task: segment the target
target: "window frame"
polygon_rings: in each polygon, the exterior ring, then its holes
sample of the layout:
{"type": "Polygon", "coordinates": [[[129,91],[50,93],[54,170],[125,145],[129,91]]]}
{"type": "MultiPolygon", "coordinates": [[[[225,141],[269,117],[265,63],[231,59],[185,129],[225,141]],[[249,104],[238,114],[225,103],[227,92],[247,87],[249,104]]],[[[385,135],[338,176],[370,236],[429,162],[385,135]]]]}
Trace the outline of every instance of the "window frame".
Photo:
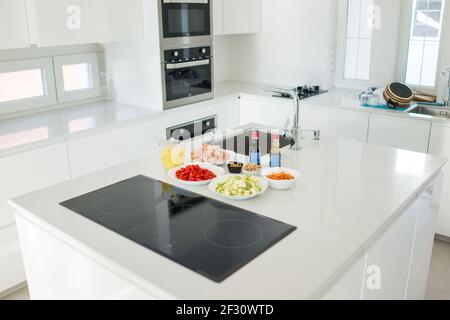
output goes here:
{"type": "MultiPolygon", "coordinates": [[[[363,90],[370,86],[372,81],[371,77],[372,71],[373,56],[371,57],[371,61],[368,80],[350,79],[345,77],[346,56],[347,44],[346,40],[347,38],[348,10],[348,0],[338,0],[338,6],[337,13],[338,17],[337,26],[337,34],[336,43],[345,45],[337,45],[336,50],[336,60],[335,85],[337,87],[357,89],[361,89],[363,90]]],[[[374,34],[372,34],[372,52],[374,44],[374,34]]]]}
{"type": "MultiPolygon", "coordinates": [[[[401,21],[402,25],[401,28],[398,55],[397,62],[398,60],[397,78],[406,81],[406,74],[408,65],[409,43],[411,32],[411,26],[413,3],[411,0],[403,0],[403,7],[401,21]]],[[[436,79],[434,87],[412,85],[413,90],[433,95],[437,95],[439,100],[439,96],[442,80],[440,71],[445,68],[445,62],[444,54],[447,49],[444,41],[450,36],[448,33],[450,20],[450,0],[445,1],[443,16],[443,23],[439,42],[440,44],[439,50],[438,65],[436,75],[436,79]]]]}
{"type": "MultiPolygon", "coordinates": [[[[349,8],[350,0],[345,0],[345,12],[346,10],[345,19],[345,28],[344,41],[345,45],[344,52],[344,62],[343,73],[342,75],[344,80],[351,81],[369,81],[371,72],[372,52],[374,38],[373,40],[373,30],[370,30],[370,38],[363,38],[361,35],[361,31],[362,21],[361,23],[362,15],[362,8],[360,5],[359,16],[358,37],[355,38],[349,37],[349,8]],[[359,74],[359,49],[362,40],[370,40],[370,44],[371,48],[370,52],[369,67],[368,78],[358,78],[359,74]],[[349,40],[358,40],[358,61],[356,66],[357,68],[355,77],[346,77],[347,72],[346,67],[347,67],[348,49],[349,40]]],[[[361,2],[363,0],[357,0],[361,2]]]]}
{"type": "Polygon", "coordinates": [[[59,103],[64,103],[100,97],[101,95],[101,90],[99,69],[98,56],[96,52],[89,53],[78,54],[59,56],[54,56],[53,61],[57,94],[59,103]],[[65,91],[64,85],[63,68],[64,65],[78,64],[82,64],[87,62],[89,65],[91,88],[72,91],[65,91]]]}
{"type": "MultiPolygon", "coordinates": [[[[413,12],[413,0],[403,0],[403,15],[401,18],[401,22],[399,48],[398,62],[399,68],[397,72],[397,78],[403,80],[401,81],[406,82],[407,71],[409,50],[411,31],[411,25],[414,18],[412,14],[413,12]]],[[[440,72],[444,67],[444,59],[445,45],[444,40],[448,37],[447,32],[450,15],[450,0],[446,0],[444,4],[443,12],[442,16],[443,20],[442,28],[439,41],[440,46],[437,67],[436,77],[434,86],[429,86],[413,85],[409,84],[414,90],[433,95],[437,94],[438,92],[440,80],[440,72]]]]}
{"type": "Polygon", "coordinates": [[[51,105],[54,105],[58,103],[56,90],[56,86],[54,80],[54,76],[53,61],[51,57],[46,58],[41,58],[24,60],[6,61],[0,62],[0,73],[23,71],[34,69],[42,69],[43,83],[45,96],[27,98],[13,101],[0,103],[0,115],[2,115],[40,108],[51,105]]]}

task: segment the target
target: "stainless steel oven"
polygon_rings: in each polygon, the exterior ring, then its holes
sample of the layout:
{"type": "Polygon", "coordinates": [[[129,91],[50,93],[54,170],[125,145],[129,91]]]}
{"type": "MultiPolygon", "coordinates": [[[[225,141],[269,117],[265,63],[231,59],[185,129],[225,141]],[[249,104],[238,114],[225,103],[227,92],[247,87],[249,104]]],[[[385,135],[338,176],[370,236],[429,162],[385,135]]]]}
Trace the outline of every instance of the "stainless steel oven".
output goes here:
{"type": "Polygon", "coordinates": [[[212,41],[212,17],[211,0],[160,0],[160,17],[161,39],[164,46],[169,46],[179,44],[183,45],[197,43],[204,43],[212,41]]]}
{"type": "Polygon", "coordinates": [[[212,45],[188,47],[177,49],[163,50],[163,81],[164,109],[168,109],[197,102],[214,98],[213,64],[212,45]]]}

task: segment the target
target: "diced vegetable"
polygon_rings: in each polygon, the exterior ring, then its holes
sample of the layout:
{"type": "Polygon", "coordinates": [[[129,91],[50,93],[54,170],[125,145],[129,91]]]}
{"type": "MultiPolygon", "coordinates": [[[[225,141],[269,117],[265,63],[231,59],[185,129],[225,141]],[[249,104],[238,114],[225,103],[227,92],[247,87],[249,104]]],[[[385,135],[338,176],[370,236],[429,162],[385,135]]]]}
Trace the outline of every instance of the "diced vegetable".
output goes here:
{"type": "Polygon", "coordinates": [[[222,183],[219,183],[216,188],[216,192],[228,196],[251,196],[256,195],[262,192],[262,188],[260,182],[257,178],[249,176],[232,176],[222,183]]]}
{"type": "Polygon", "coordinates": [[[186,181],[192,182],[207,181],[216,178],[215,174],[209,170],[202,168],[198,165],[190,165],[186,167],[181,169],[176,172],[176,177],[181,180],[186,181]]]}
{"type": "Polygon", "coordinates": [[[268,179],[273,180],[279,180],[277,181],[284,180],[294,180],[295,178],[295,177],[288,173],[282,172],[278,173],[274,173],[267,176],[268,179]]]}

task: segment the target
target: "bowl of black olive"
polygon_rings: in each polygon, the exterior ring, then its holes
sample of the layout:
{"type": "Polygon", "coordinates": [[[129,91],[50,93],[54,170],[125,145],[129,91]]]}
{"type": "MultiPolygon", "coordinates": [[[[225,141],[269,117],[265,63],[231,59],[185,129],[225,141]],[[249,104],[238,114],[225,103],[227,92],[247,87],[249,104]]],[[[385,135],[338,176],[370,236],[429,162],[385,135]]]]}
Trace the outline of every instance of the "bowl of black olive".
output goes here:
{"type": "Polygon", "coordinates": [[[243,169],[244,164],[239,162],[232,162],[227,165],[229,173],[234,174],[241,174],[243,169]]]}

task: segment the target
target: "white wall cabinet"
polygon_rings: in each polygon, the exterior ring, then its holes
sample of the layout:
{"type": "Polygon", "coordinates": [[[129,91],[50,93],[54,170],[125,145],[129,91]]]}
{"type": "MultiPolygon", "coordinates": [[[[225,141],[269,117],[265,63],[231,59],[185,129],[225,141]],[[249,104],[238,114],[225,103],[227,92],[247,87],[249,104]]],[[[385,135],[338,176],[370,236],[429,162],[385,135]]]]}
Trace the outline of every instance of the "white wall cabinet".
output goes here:
{"type": "Polygon", "coordinates": [[[262,32],[262,0],[213,0],[214,30],[214,34],[217,35],[243,34],[254,33],[262,32]]]}
{"type": "Polygon", "coordinates": [[[43,47],[92,43],[106,43],[131,38],[143,37],[143,16],[142,1],[136,0],[26,0],[31,43],[43,47]]]}
{"type": "Polygon", "coordinates": [[[0,0],[0,50],[7,49],[30,47],[30,41],[28,33],[28,27],[26,5],[25,0],[0,0]]]}
{"type": "Polygon", "coordinates": [[[411,119],[406,119],[393,116],[376,115],[372,114],[370,118],[370,127],[368,141],[369,143],[424,153],[428,153],[429,138],[431,127],[431,122],[411,119]]]}
{"type": "Polygon", "coordinates": [[[26,280],[23,275],[23,267],[20,258],[20,250],[17,244],[17,237],[15,233],[14,220],[14,210],[8,203],[8,199],[62,182],[70,179],[70,170],[68,161],[66,143],[59,143],[54,145],[49,146],[23,153],[0,159],[0,179],[3,183],[0,184],[0,266],[5,266],[6,273],[0,272],[0,292],[4,291],[15,285],[26,280]]]}
{"type": "MultiPolygon", "coordinates": [[[[442,126],[433,124],[431,131],[429,151],[430,155],[431,154],[442,156],[450,159],[450,127],[442,126]]],[[[441,202],[440,209],[438,217],[437,233],[446,237],[450,237],[450,200],[448,196],[444,196],[441,202]]],[[[442,193],[446,195],[450,194],[450,172],[447,171],[450,167],[448,163],[445,169],[446,173],[443,184],[443,189],[442,193]]]]}

